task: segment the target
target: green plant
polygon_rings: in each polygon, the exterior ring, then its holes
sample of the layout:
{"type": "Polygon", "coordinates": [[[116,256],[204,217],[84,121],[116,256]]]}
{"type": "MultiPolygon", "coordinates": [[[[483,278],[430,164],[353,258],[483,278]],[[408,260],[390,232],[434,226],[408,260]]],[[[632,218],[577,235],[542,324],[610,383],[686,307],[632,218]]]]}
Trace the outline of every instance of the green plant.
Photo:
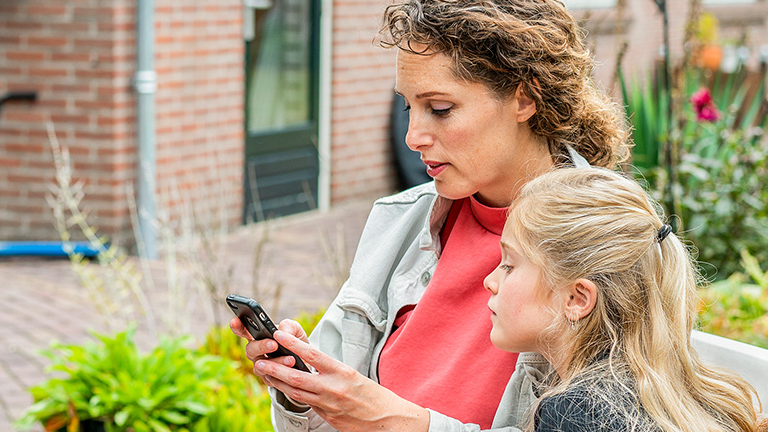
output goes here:
{"type": "Polygon", "coordinates": [[[732,132],[722,131],[717,141],[702,139],[691,142],[689,151],[682,155],[679,167],[679,182],[676,186],[681,190],[680,215],[684,223],[686,237],[699,247],[698,259],[705,277],[712,279],[722,279],[739,270],[739,264],[736,258],[743,249],[754,251],[757,258],[764,262],[768,262],[768,192],[763,181],[768,175],[768,140],[756,141],[743,130],[732,132]]]}
{"type": "Polygon", "coordinates": [[[617,76],[622,94],[626,114],[632,127],[633,155],[632,163],[643,171],[659,166],[660,144],[667,139],[668,123],[667,113],[669,101],[666,90],[663,85],[656,84],[652,75],[643,80],[637,77],[628,81],[619,67],[617,76]]]}
{"type": "Polygon", "coordinates": [[[199,349],[201,353],[220,356],[234,361],[237,365],[237,369],[243,376],[252,375],[253,363],[246,357],[245,348],[247,341],[235,335],[229,327],[219,326],[213,326],[206,335],[204,342],[199,349]]]}
{"type": "Polygon", "coordinates": [[[635,142],[634,161],[641,176],[651,185],[655,199],[667,203],[666,213],[675,215],[678,231],[698,247],[702,270],[707,278],[722,279],[740,269],[734,257],[744,248],[754,251],[760,261],[768,258],[768,192],[761,182],[768,174],[768,142],[764,136],[768,113],[765,86],[766,71],[750,72],[742,68],[731,74],[694,69],[685,72],[683,82],[679,84],[684,103],[676,105],[674,127],[668,132],[669,124],[665,112],[670,101],[667,93],[651,75],[644,83],[636,80],[629,83],[619,75],[628,115],[634,127],[633,138],[635,142]],[[675,140],[677,151],[674,170],[658,166],[660,161],[674,155],[661,155],[659,144],[668,139],[675,140]],[[669,199],[670,194],[677,196],[674,200],[669,199]]]}
{"type": "Polygon", "coordinates": [[[53,362],[50,371],[62,375],[30,388],[35,402],[16,423],[20,429],[27,429],[40,421],[48,431],[63,428],[74,431],[82,420],[96,419],[103,422],[107,431],[147,432],[152,431],[208,431],[213,424],[217,425],[215,430],[225,430],[227,422],[244,422],[251,426],[233,430],[257,431],[272,430],[263,422],[270,414],[263,412],[264,392],[252,376],[244,376],[238,372],[233,362],[222,357],[202,354],[198,350],[187,347],[189,338],[163,339],[156,348],[149,353],[140,352],[134,340],[134,330],[130,329],[113,336],[95,335],[98,343],[92,341],[82,345],[53,344],[45,354],[53,362]]]}
{"type": "Polygon", "coordinates": [[[745,250],[740,253],[743,272],[737,272],[727,279],[713,283],[704,289],[701,294],[700,313],[699,317],[701,329],[705,331],[768,349],[768,271],[762,270],[757,259],[745,250]]]}

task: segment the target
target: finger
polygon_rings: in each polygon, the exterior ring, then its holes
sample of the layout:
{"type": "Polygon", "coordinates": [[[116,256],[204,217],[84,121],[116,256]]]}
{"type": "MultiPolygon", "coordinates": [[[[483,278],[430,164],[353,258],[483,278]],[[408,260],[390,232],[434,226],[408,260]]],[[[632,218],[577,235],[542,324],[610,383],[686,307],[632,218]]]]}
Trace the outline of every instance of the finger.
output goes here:
{"type": "Polygon", "coordinates": [[[250,360],[255,362],[256,360],[263,359],[265,355],[275,351],[278,346],[274,340],[270,339],[263,339],[259,340],[252,340],[246,344],[246,355],[250,360]]]}
{"type": "Polygon", "coordinates": [[[254,370],[257,375],[267,377],[271,386],[282,392],[297,402],[310,404],[318,401],[317,384],[313,380],[315,375],[294,369],[281,364],[275,361],[259,360],[254,364],[254,370]]]}
{"type": "Polygon", "coordinates": [[[272,335],[277,342],[300,357],[306,363],[315,367],[318,372],[329,372],[337,370],[342,363],[328,356],[315,347],[306,342],[301,340],[290,334],[279,330],[272,335]]]}
{"type": "Polygon", "coordinates": [[[245,328],[239,318],[235,317],[230,322],[230,327],[233,333],[238,336],[244,338],[249,341],[253,341],[255,339],[250,334],[245,328]]]}
{"type": "Polygon", "coordinates": [[[304,341],[308,341],[306,333],[302,327],[297,321],[288,319],[284,319],[278,324],[278,329],[294,336],[304,341]]]}

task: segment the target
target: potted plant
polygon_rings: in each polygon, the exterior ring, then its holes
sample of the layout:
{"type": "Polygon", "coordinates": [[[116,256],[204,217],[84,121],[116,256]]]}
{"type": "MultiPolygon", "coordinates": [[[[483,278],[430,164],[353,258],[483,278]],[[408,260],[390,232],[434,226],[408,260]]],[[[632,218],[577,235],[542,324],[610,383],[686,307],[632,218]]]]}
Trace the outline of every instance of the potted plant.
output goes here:
{"type": "Polygon", "coordinates": [[[15,424],[20,430],[29,429],[39,422],[44,426],[46,431],[86,432],[102,430],[139,432],[160,431],[223,431],[227,430],[260,431],[270,430],[268,397],[252,376],[241,375],[233,361],[219,356],[209,355],[188,346],[189,338],[164,339],[149,353],[141,353],[134,341],[134,330],[130,329],[113,336],[95,335],[97,340],[81,345],[54,344],[45,354],[52,362],[50,371],[59,375],[29,389],[35,401],[15,424]]]}

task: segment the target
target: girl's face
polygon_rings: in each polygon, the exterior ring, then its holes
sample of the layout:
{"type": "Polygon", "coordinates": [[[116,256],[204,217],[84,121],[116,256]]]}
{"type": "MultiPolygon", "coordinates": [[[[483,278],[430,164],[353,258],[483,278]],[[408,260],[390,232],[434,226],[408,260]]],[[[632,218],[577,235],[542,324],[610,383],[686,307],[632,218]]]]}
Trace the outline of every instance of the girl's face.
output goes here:
{"type": "Polygon", "coordinates": [[[535,351],[547,356],[546,347],[539,346],[539,336],[543,330],[552,324],[556,317],[555,294],[541,283],[541,269],[522,255],[521,250],[507,223],[502,234],[501,247],[502,256],[500,265],[484,279],[484,287],[492,293],[488,305],[491,312],[491,319],[493,326],[490,337],[493,344],[500,349],[511,352],[535,351]]]}
{"type": "MultiPolygon", "coordinates": [[[[451,199],[459,199],[473,195],[487,206],[506,207],[524,181],[550,167],[552,163],[547,146],[529,130],[526,122],[529,117],[521,107],[533,106],[515,95],[501,101],[483,84],[459,80],[452,73],[449,59],[445,54],[419,55],[398,49],[397,62],[396,91],[403,96],[410,111],[410,119],[406,142],[411,150],[420,152],[428,174],[435,179],[438,194],[451,199]]],[[[418,44],[411,44],[414,49],[422,49],[418,44]]]]}

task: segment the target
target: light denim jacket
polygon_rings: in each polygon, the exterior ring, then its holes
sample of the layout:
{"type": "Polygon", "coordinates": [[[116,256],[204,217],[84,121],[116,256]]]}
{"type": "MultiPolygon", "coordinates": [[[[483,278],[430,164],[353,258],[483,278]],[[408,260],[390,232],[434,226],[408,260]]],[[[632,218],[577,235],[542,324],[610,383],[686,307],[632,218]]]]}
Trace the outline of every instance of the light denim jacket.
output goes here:
{"type": "MultiPolygon", "coordinates": [[[[354,368],[362,374],[378,382],[378,360],[397,313],[403,306],[417,303],[423,294],[436,267],[440,251],[439,234],[453,201],[439,196],[432,181],[395,195],[377,200],[374,204],[362,234],[350,272],[349,278],[310,337],[310,342],[327,354],[354,368]]],[[[534,388],[551,368],[541,355],[534,353],[524,353],[519,356],[516,368],[506,388],[492,424],[493,431],[517,431],[535,398],[534,388]]],[[[311,409],[301,413],[294,413],[284,408],[285,396],[271,388],[272,398],[272,416],[275,429],[280,432],[317,431],[331,431],[335,430],[311,409]]],[[[473,424],[467,424],[430,410],[430,431],[480,431],[480,426],[473,424]]]]}

